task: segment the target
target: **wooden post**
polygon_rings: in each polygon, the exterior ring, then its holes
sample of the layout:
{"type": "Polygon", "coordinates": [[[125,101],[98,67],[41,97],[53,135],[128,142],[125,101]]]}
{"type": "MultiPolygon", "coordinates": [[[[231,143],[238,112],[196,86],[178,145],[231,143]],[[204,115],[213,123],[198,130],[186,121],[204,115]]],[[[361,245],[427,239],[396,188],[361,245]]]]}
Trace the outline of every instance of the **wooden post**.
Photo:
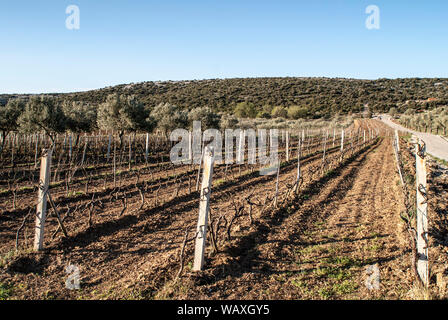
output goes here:
{"type": "Polygon", "coordinates": [[[333,136],[333,142],[332,147],[334,148],[335,147],[336,133],[336,129],[334,129],[333,136]]]}
{"type": "Polygon", "coordinates": [[[128,168],[129,172],[131,169],[132,153],[132,145],[131,140],[131,136],[130,134],[128,138],[129,142],[128,140],[129,146],[129,153],[128,168]]]}
{"type": "Polygon", "coordinates": [[[47,201],[47,193],[49,185],[51,161],[52,149],[44,149],[42,153],[40,175],[39,187],[38,194],[38,202],[36,210],[35,231],[34,246],[34,250],[37,251],[41,250],[43,247],[44,231],[44,227],[46,215],[47,201]]]}
{"type": "Polygon", "coordinates": [[[241,130],[240,133],[238,149],[237,160],[237,164],[242,164],[244,163],[244,159],[245,139],[245,134],[244,130],[241,130]]]}
{"type": "Polygon", "coordinates": [[[195,246],[195,253],[194,258],[193,271],[198,271],[203,270],[204,264],[204,257],[206,242],[208,219],[209,204],[211,191],[213,170],[214,158],[214,152],[213,147],[207,146],[204,151],[204,167],[200,198],[199,213],[198,221],[197,226],[197,232],[195,246]]]}
{"type": "Polygon", "coordinates": [[[12,136],[11,145],[11,164],[14,168],[14,162],[15,146],[16,135],[17,134],[13,133],[10,135],[12,136]]]}
{"type": "Polygon", "coordinates": [[[418,139],[418,143],[416,145],[416,173],[417,203],[417,250],[418,254],[417,269],[420,278],[425,286],[427,287],[429,282],[428,249],[428,232],[427,209],[427,195],[426,160],[426,145],[422,140],[418,139]]]}
{"type": "Polygon", "coordinates": [[[72,136],[70,133],[69,138],[69,163],[71,163],[72,155],[72,136]]]}
{"type": "Polygon", "coordinates": [[[279,182],[280,166],[280,162],[279,160],[277,166],[276,181],[276,185],[274,201],[274,206],[276,209],[278,204],[279,186],[279,182]]]}
{"type": "Polygon", "coordinates": [[[341,136],[341,146],[340,150],[341,154],[340,158],[341,162],[343,159],[344,143],[344,129],[342,129],[341,136]]]}
{"type": "Polygon", "coordinates": [[[116,186],[116,143],[114,138],[114,142],[113,159],[113,173],[114,189],[116,186]]]}
{"type": "Polygon", "coordinates": [[[37,133],[36,137],[35,148],[35,159],[34,168],[37,169],[37,165],[38,153],[39,135],[37,133]]]}
{"type": "Polygon", "coordinates": [[[85,142],[83,152],[81,161],[81,165],[79,166],[83,167],[85,159],[87,147],[88,141],[88,137],[86,133],[84,137],[85,138],[85,142]]]}
{"type": "Polygon", "coordinates": [[[297,161],[298,159],[297,169],[297,173],[296,182],[295,191],[296,195],[299,189],[299,185],[301,176],[301,171],[300,162],[302,143],[300,138],[299,136],[298,148],[297,161]]]}
{"type": "Polygon", "coordinates": [[[396,160],[398,173],[399,173],[401,183],[404,187],[404,181],[401,169],[401,167],[399,153],[397,145],[397,141],[395,140],[393,140],[393,147],[396,160]]]}
{"type": "Polygon", "coordinates": [[[323,153],[321,169],[321,174],[323,175],[325,167],[326,148],[327,142],[327,136],[324,137],[323,149],[323,153]]]}
{"type": "Polygon", "coordinates": [[[400,148],[399,139],[398,130],[395,130],[395,142],[397,150],[397,152],[400,152],[400,148]]]}
{"type": "Polygon", "coordinates": [[[107,153],[106,157],[107,161],[108,163],[110,158],[111,144],[112,136],[113,135],[109,134],[108,142],[107,153]]]}
{"type": "Polygon", "coordinates": [[[145,160],[146,164],[148,162],[149,146],[149,133],[146,133],[146,137],[145,152],[145,160]]]}
{"type": "Polygon", "coordinates": [[[193,138],[191,130],[189,133],[189,139],[188,144],[189,142],[188,158],[189,162],[193,165],[194,165],[193,152],[193,145],[192,140],[193,138]]]}
{"type": "Polygon", "coordinates": [[[200,190],[199,189],[199,184],[201,168],[204,157],[204,151],[205,153],[204,145],[204,141],[202,141],[201,152],[201,156],[199,165],[198,169],[196,185],[196,191],[200,190]]]}

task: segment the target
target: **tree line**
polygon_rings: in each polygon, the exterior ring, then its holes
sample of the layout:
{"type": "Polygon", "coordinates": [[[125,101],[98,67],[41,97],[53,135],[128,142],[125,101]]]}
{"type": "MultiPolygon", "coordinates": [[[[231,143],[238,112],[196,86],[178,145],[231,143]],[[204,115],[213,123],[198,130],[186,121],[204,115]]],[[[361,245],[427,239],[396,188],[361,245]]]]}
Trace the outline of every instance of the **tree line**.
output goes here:
{"type": "MultiPolygon", "coordinates": [[[[178,128],[188,128],[195,121],[201,121],[203,128],[219,127],[221,123],[221,115],[214,112],[209,107],[199,107],[188,111],[169,103],[160,103],[153,107],[146,104],[133,95],[127,95],[115,93],[107,96],[105,102],[97,105],[85,102],[65,100],[60,97],[55,97],[43,95],[39,96],[34,96],[27,100],[19,98],[10,99],[4,107],[0,107],[0,120],[1,150],[3,148],[6,138],[11,132],[32,133],[44,132],[54,144],[56,134],[69,132],[75,135],[75,146],[81,133],[89,133],[99,130],[112,131],[118,135],[121,143],[125,133],[152,132],[157,129],[166,135],[172,130],[178,128]]],[[[223,124],[228,124],[230,117],[224,117],[223,124]]]]}

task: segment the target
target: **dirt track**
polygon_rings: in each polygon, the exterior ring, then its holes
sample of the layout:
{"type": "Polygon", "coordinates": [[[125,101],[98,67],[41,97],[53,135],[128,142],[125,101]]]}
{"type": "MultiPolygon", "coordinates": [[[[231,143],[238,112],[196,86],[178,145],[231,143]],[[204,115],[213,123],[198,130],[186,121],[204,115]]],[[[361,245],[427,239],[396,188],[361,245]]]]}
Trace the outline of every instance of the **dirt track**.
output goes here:
{"type": "Polygon", "coordinates": [[[300,199],[295,204],[291,204],[290,209],[298,208],[290,213],[286,210],[284,220],[271,228],[266,239],[246,254],[251,261],[244,261],[244,266],[237,276],[230,275],[216,283],[202,287],[196,298],[257,299],[360,299],[372,298],[403,299],[411,298],[412,274],[410,267],[410,255],[407,249],[406,233],[400,220],[400,212],[403,208],[403,201],[395,172],[391,145],[389,140],[384,140],[377,148],[359,156],[356,160],[346,167],[333,179],[322,185],[322,190],[308,200],[300,199]],[[368,292],[364,283],[366,279],[366,267],[377,263],[381,272],[380,290],[368,292]],[[217,293],[210,297],[209,291],[217,293]]]}
{"type": "Polygon", "coordinates": [[[411,133],[415,135],[421,139],[424,140],[427,146],[427,152],[430,154],[446,161],[448,161],[448,142],[445,138],[433,134],[420,132],[408,129],[396,123],[391,120],[390,116],[386,115],[382,115],[382,121],[389,126],[394,129],[402,131],[411,133]]]}

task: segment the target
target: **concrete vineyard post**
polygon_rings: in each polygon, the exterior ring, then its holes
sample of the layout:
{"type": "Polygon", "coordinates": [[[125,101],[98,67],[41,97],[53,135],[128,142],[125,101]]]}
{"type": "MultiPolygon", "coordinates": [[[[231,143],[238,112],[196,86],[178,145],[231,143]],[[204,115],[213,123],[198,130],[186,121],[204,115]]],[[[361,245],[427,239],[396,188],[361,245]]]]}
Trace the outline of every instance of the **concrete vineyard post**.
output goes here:
{"type": "Polygon", "coordinates": [[[420,278],[425,286],[427,287],[429,282],[428,249],[428,243],[427,236],[428,232],[427,209],[427,181],[426,174],[427,176],[426,167],[426,145],[422,140],[418,139],[418,143],[416,145],[416,173],[417,203],[417,253],[418,251],[417,270],[420,278]]]}
{"type": "Polygon", "coordinates": [[[41,250],[43,248],[44,230],[44,226],[46,217],[47,199],[47,193],[49,185],[50,173],[51,161],[52,149],[44,150],[42,154],[38,195],[38,202],[36,210],[35,231],[34,246],[34,250],[37,251],[41,250]]]}
{"type": "Polygon", "coordinates": [[[286,131],[286,160],[288,163],[289,159],[289,131],[286,131]]]}
{"type": "Polygon", "coordinates": [[[193,271],[198,271],[203,270],[204,264],[204,255],[205,251],[207,230],[208,220],[209,204],[211,191],[213,170],[214,158],[214,152],[213,147],[207,146],[204,151],[204,168],[201,189],[200,197],[199,214],[197,226],[197,232],[195,244],[195,251],[194,258],[193,271]]]}
{"type": "Polygon", "coordinates": [[[341,154],[340,158],[342,162],[343,157],[344,145],[344,130],[342,130],[341,135],[341,146],[340,150],[341,154]]]}

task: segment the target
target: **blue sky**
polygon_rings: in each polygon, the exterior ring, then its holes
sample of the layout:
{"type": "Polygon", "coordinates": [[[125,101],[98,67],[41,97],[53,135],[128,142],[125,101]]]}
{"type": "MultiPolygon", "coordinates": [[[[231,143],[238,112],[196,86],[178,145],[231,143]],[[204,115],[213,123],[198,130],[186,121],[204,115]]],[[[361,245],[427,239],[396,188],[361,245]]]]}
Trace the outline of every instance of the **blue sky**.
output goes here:
{"type": "Polygon", "coordinates": [[[311,1],[289,0],[190,0],[121,0],[56,0],[42,1],[0,0],[0,93],[68,92],[98,88],[124,83],[159,80],[178,80],[239,77],[302,76],[346,77],[366,79],[410,77],[448,77],[448,1],[384,0],[315,0],[311,1]],[[80,8],[80,30],[69,30],[65,27],[66,7],[73,4],[80,8]],[[380,30],[369,30],[365,27],[366,7],[373,4],[380,8],[380,30]]]}

